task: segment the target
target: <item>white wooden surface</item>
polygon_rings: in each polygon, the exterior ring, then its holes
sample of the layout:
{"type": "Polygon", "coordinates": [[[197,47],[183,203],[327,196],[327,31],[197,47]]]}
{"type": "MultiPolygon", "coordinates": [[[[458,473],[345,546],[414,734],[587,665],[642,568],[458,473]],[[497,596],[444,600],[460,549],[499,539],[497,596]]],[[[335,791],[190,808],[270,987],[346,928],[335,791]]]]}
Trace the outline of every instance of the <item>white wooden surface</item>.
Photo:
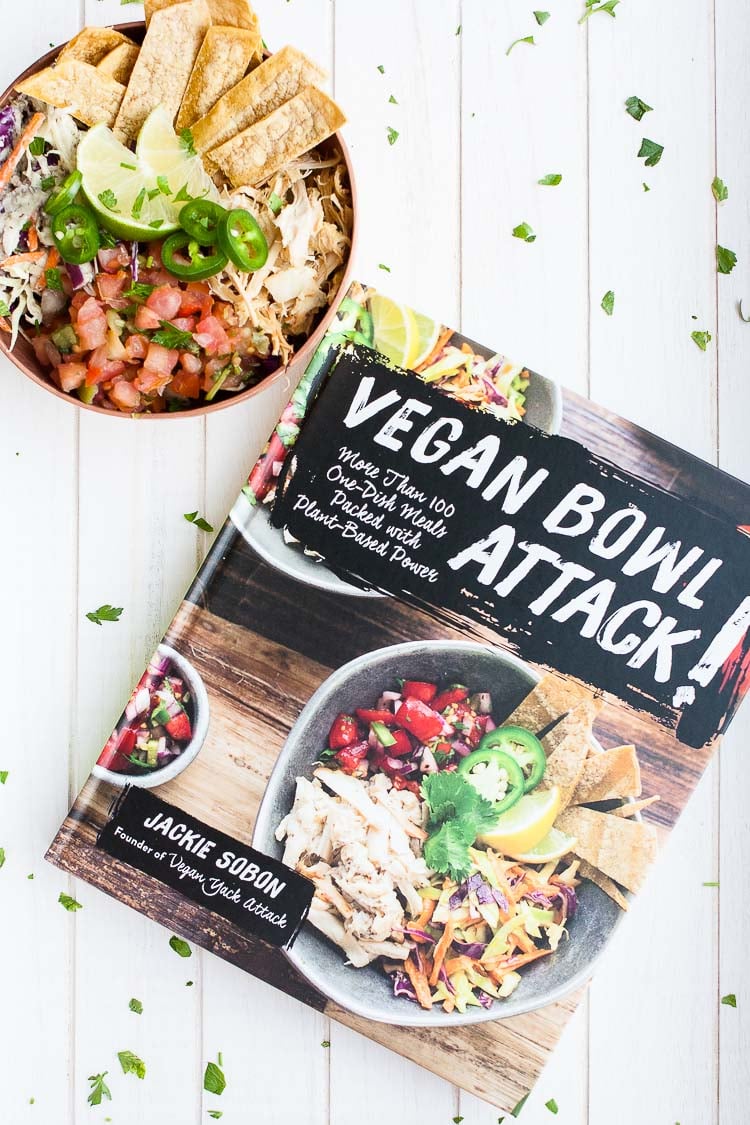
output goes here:
{"type": "MultiPolygon", "coordinates": [[[[521,359],[747,480],[750,475],[748,443],[750,329],[736,313],[743,291],[750,306],[750,81],[747,68],[750,36],[744,0],[622,0],[615,20],[601,13],[580,27],[576,0],[544,0],[552,18],[542,27],[514,0],[257,0],[266,39],[273,48],[291,40],[330,66],[335,94],[350,115],[348,134],[358,173],[362,222],[358,273],[363,278],[521,359]],[[635,157],[643,135],[666,145],[662,163],[649,170],[635,157]],[[731,277],[716,277],[716,238],[740,257],[731,277]],[[624,112],[623,101],[635,93],[655,108],[639,125],[624,112]],[[717,209],[709,187],[716,171],[729,185],[730,199],[717,209]],[[533,245],[511,238],[511,229],[525,219],[539,235],[533,245]],[[689,339],[696,326],[713,334],[705,355],[689,339]],[[617,294],[614,316],[606,318],[599,301],[610,287],[617,294]],[[512,40],[530,33],[538,43],[504,54],[512,40]],[[560,171],[560,187],[537,187],[541,175],[560,171]],[[394,147],[386,143],[389,124],[401,132],[394,147]]],[[[0,1121],[64,1125],[106,1120],[143,1125],[198,1125],[215,1106],[229,1125],[412,1125],[415,1121],[496,1125],[498,1112],[198,950],[182,961],[167,946],[168,933],[43,864],[42,855],[209,543],[181,515],[198,507],[218,528],[283,400],[284,387],[208,420],[139,425],[91,417],[45,395],[4,362],[0,371],[2,675],[6,699],[0,767],[11,772],[0,792],[0,843],[7,855],[0,879],[0,1121]],[[220,1100],[202,1093],[203,1066],[221,1050],[229,1086],[220,1100]],[[87,1076],[106,1069],[114,1100],[95,1110],[86,1106],[87,1076]],[[147,1060],[147,1080],[121,1075],[115,1053],[127,1047],[147,1060]],[[96,628],[83,615],[105,601],[126,607],[119,624],[96,628]],[[56,902],[61,889],[75,894],[85,909],[69,915],[56,902]],[[142,1017],[127,1010],[131,996],[143,1000],[142,1017]]],[[[737,722],[670,843],[668,853],[601,966],[598,977],[521,1117],[529,1125],[553,1120],[544,1102],[556,1099],[560,1125],[734,1125],[746,1119],[750,1072],[750,973],[746,951],[750,911],[745,746],[750,730],[750,708],[737,722]],[[737,994],[737,1010],[718,1003],[729,991],[737,994]]],[[[0,77],[8,81],[34,57],[89,24],[137,17],[142,9],[112,0],[2,0],[13,13],[0,40],[0,77]]]]}

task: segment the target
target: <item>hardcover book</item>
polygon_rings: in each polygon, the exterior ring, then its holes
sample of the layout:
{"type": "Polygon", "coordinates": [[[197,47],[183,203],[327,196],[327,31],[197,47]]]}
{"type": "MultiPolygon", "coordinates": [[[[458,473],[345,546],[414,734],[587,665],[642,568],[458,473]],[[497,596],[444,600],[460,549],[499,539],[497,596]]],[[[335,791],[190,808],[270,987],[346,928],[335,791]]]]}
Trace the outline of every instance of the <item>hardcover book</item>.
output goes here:
{"type": "Polygon", "coordinates": [[[350,290],[142,678],[123,699],[124,711],[47,855],[52,862],[287,993],[509,1111],[528,1093],[591,977],[594,962],[636,902],[648,872],[743,698],[750,669],[750,487],[501,355],[357,283],[350,290]]]}

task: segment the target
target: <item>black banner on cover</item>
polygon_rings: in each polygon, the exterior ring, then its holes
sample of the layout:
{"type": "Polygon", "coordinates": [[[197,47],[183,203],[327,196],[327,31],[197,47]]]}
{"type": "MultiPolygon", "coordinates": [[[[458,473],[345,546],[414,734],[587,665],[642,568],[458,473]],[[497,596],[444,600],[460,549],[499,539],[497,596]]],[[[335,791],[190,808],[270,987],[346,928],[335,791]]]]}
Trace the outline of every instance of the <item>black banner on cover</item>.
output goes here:
{"type": "Polygon", "coordinates": [[[750,604],[750,539],[688,501],[623,471],[569,438],[547,435],[525,424],[505,424],[486,412],[468,409],[409,373],[385,366],[371,350],[352,345],[342,352],[307,419],[278,490],[272,520],[337,569],[444,616],[459,616],[503,635],[522,656],[599,687],[677,727],[677,738],[690,745],[703,746],[725,727],[748,683],[750,604]]]}
{"type": "Polygon", "coordinates": [[[291,947],[308,912],[314,891],[313,883],[272,857],[266,856],[156,797],[151,791],[130,786],[115,804],[111,817],[99,834],[97,846],[112,856],[152,876],[194,902],[228,919],[242,929],[276,946],[291,947]]]}

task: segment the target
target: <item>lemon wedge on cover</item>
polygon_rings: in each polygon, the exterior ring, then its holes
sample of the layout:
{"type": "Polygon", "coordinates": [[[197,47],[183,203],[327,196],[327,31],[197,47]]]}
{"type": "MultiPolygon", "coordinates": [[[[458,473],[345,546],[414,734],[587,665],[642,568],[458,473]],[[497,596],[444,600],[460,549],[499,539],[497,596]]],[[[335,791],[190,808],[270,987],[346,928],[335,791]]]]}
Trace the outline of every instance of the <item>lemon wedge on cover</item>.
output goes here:
{"type": "Polygon", "coordinates": [[[386,296],[376,293],[371,298],[369,304],[374,330],[374,347],[395,364],[402,367],[408,368],[419,349],[419,330],[414,313],[406,306],[396,303],[386,296]]]}
{"type": "Polygon", "coordinates": [[[415,349],[409,358],[408,367],[413,370],[426,360],[436,346],[441,330],[441,325],[430,318],[413,310],[412,314],[417,330],[417,338],[415,349]]]}
{"type": "Polygon", "coordinates": [[[507,811],[499,815],[494,826],[479,837],[480,842],[504,854],[514,858],[530,852],[545,838],[552,828],[561,804],[560,790],[556,785],[546,790],[538,790],[523,796],[507,811]]]}
{"type": "Polygon", "coordinates": [[[540,842],[526,852],[520,853],[513,853],[511,857],[522,862],[541,864],[556,860],[569,853],[575,846],[577,842],[576,838],[568,835],[553,826],[540,842]]]}

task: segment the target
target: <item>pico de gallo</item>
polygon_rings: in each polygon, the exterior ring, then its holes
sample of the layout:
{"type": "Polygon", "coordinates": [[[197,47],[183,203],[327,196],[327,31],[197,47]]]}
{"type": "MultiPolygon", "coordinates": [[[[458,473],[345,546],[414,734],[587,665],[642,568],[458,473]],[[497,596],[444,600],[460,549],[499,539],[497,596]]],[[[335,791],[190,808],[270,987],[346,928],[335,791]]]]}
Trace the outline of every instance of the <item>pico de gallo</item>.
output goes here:
{"type": "Polygon", "coordinates": [[[113,772],[140,776],[161,769],[183,753],[193,736],[194,718],[194,702],[188,686],[169,657],[157,651],[133,692],[119,723],[107,741],[97,761],[98,765],[113,772]]]}

